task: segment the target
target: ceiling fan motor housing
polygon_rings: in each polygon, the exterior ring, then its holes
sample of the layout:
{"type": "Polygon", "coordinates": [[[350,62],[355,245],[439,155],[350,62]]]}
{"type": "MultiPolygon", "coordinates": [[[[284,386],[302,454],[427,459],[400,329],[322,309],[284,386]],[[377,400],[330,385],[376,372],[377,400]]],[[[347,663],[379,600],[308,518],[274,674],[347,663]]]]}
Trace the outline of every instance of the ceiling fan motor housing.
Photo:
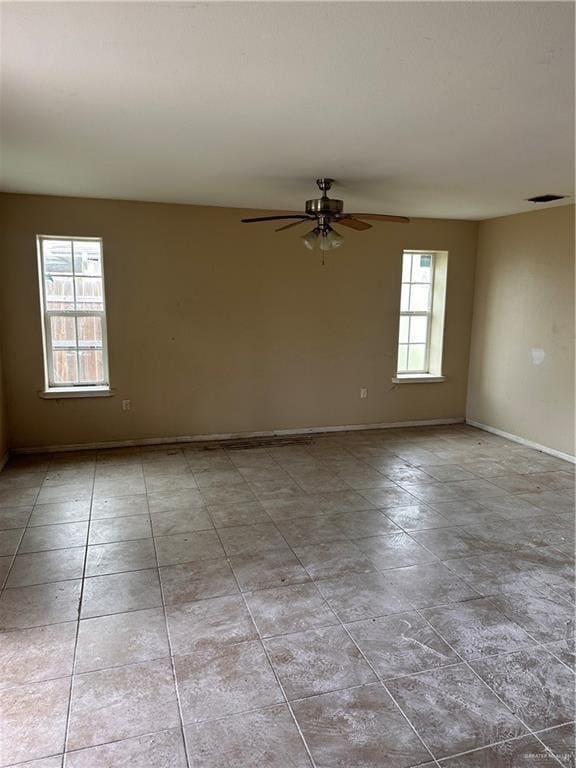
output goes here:
{"type": "Polygon", "coordinates": [[[331,199],[324,196],[320,198],[308,200],[306,202],[306,213],[315,216],[321,215],[334,216],[341,214],[343,210],[343,200],[331,199]]]}

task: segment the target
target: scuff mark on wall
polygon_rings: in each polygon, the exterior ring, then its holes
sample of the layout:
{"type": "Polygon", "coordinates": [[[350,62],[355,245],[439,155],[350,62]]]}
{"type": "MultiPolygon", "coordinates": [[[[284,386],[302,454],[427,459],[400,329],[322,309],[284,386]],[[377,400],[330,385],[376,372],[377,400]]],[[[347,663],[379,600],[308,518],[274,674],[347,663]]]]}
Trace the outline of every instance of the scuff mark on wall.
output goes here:
{"type": "Polygon", "coordinates": [[[538,366],[542,364],[546,356],[544,349],[538,348],[531,348],[531,356],[533,365],[538,366]]]}

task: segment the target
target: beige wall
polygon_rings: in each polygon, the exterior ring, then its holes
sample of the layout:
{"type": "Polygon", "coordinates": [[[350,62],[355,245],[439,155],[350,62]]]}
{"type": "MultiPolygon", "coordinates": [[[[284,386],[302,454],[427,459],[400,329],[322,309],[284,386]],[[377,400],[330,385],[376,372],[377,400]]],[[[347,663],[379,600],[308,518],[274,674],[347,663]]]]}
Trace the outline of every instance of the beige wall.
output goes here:
{"type": "Polygon", "coordinates": [[[409,224],[381,224],[363,233],[346,230],[346,245],[321,267],[319,256],[306,250],[298,240],[306,227],[274,234],[272,224],[242,225],[239,220],[245,211],[232,209],[4,194],[1,198],[1,310],[9,426],[13,446],[20,447],[202,434],[464,417],[465,409],[477,224],[463,221],[416,220],[409,224]],[[36,233],[104,237],[111,377],[117,396],[110,398],[47,401],[37,397],[43,380],[35,239],[36,233]],[[444,366],[448,381],[438,384],[392,385],[396,356],[402,249],[449,250],[444,366]],[[132,410],[121,411],[121,399],[131,399],[132,410]],[[367,400],[358,398],[361,386],[369,389],[367,400]]]}
{"type": "Polygon", "coordinates": [[[468,403],[468,418],[565,453],[574,454],[574,206],[563,206],[481,222],[479,230],[478,253],[468,403]]]}

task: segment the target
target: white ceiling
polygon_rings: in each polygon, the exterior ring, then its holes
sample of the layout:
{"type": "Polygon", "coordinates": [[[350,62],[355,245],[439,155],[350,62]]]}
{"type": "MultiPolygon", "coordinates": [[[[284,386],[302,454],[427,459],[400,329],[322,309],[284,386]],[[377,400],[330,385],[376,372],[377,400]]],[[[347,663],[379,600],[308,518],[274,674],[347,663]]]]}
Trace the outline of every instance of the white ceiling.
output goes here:
{"type": "Polygon", "coordinates": [[[348,210],[453,218],[484,218],[533,208],[524,198],[546,192],[573,195],[574,9],[572,2],[299,2],[122,3],[118,2],[2,3],[2,189],[7,191],[295,210],[316,193],[314,178],[326,174],[339,180],[332,195],[344,197],[348,210]]]}

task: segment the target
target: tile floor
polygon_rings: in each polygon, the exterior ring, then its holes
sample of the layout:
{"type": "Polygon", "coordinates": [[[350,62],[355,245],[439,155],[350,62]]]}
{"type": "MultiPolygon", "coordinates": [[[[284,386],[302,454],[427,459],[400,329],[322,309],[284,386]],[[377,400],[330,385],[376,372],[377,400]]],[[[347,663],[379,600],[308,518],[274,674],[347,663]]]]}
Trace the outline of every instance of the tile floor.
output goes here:
{"type": "Polygon", "coordinates": [[[0,475],[0,568],[4,585],[0,600],[0,765],[36,768],[361,768],[574,766],[574,642],[574,466],[464,425],[332,434],[293,442],[270,441],[253,448],[187,445],[15,457],[0,475]]]}

